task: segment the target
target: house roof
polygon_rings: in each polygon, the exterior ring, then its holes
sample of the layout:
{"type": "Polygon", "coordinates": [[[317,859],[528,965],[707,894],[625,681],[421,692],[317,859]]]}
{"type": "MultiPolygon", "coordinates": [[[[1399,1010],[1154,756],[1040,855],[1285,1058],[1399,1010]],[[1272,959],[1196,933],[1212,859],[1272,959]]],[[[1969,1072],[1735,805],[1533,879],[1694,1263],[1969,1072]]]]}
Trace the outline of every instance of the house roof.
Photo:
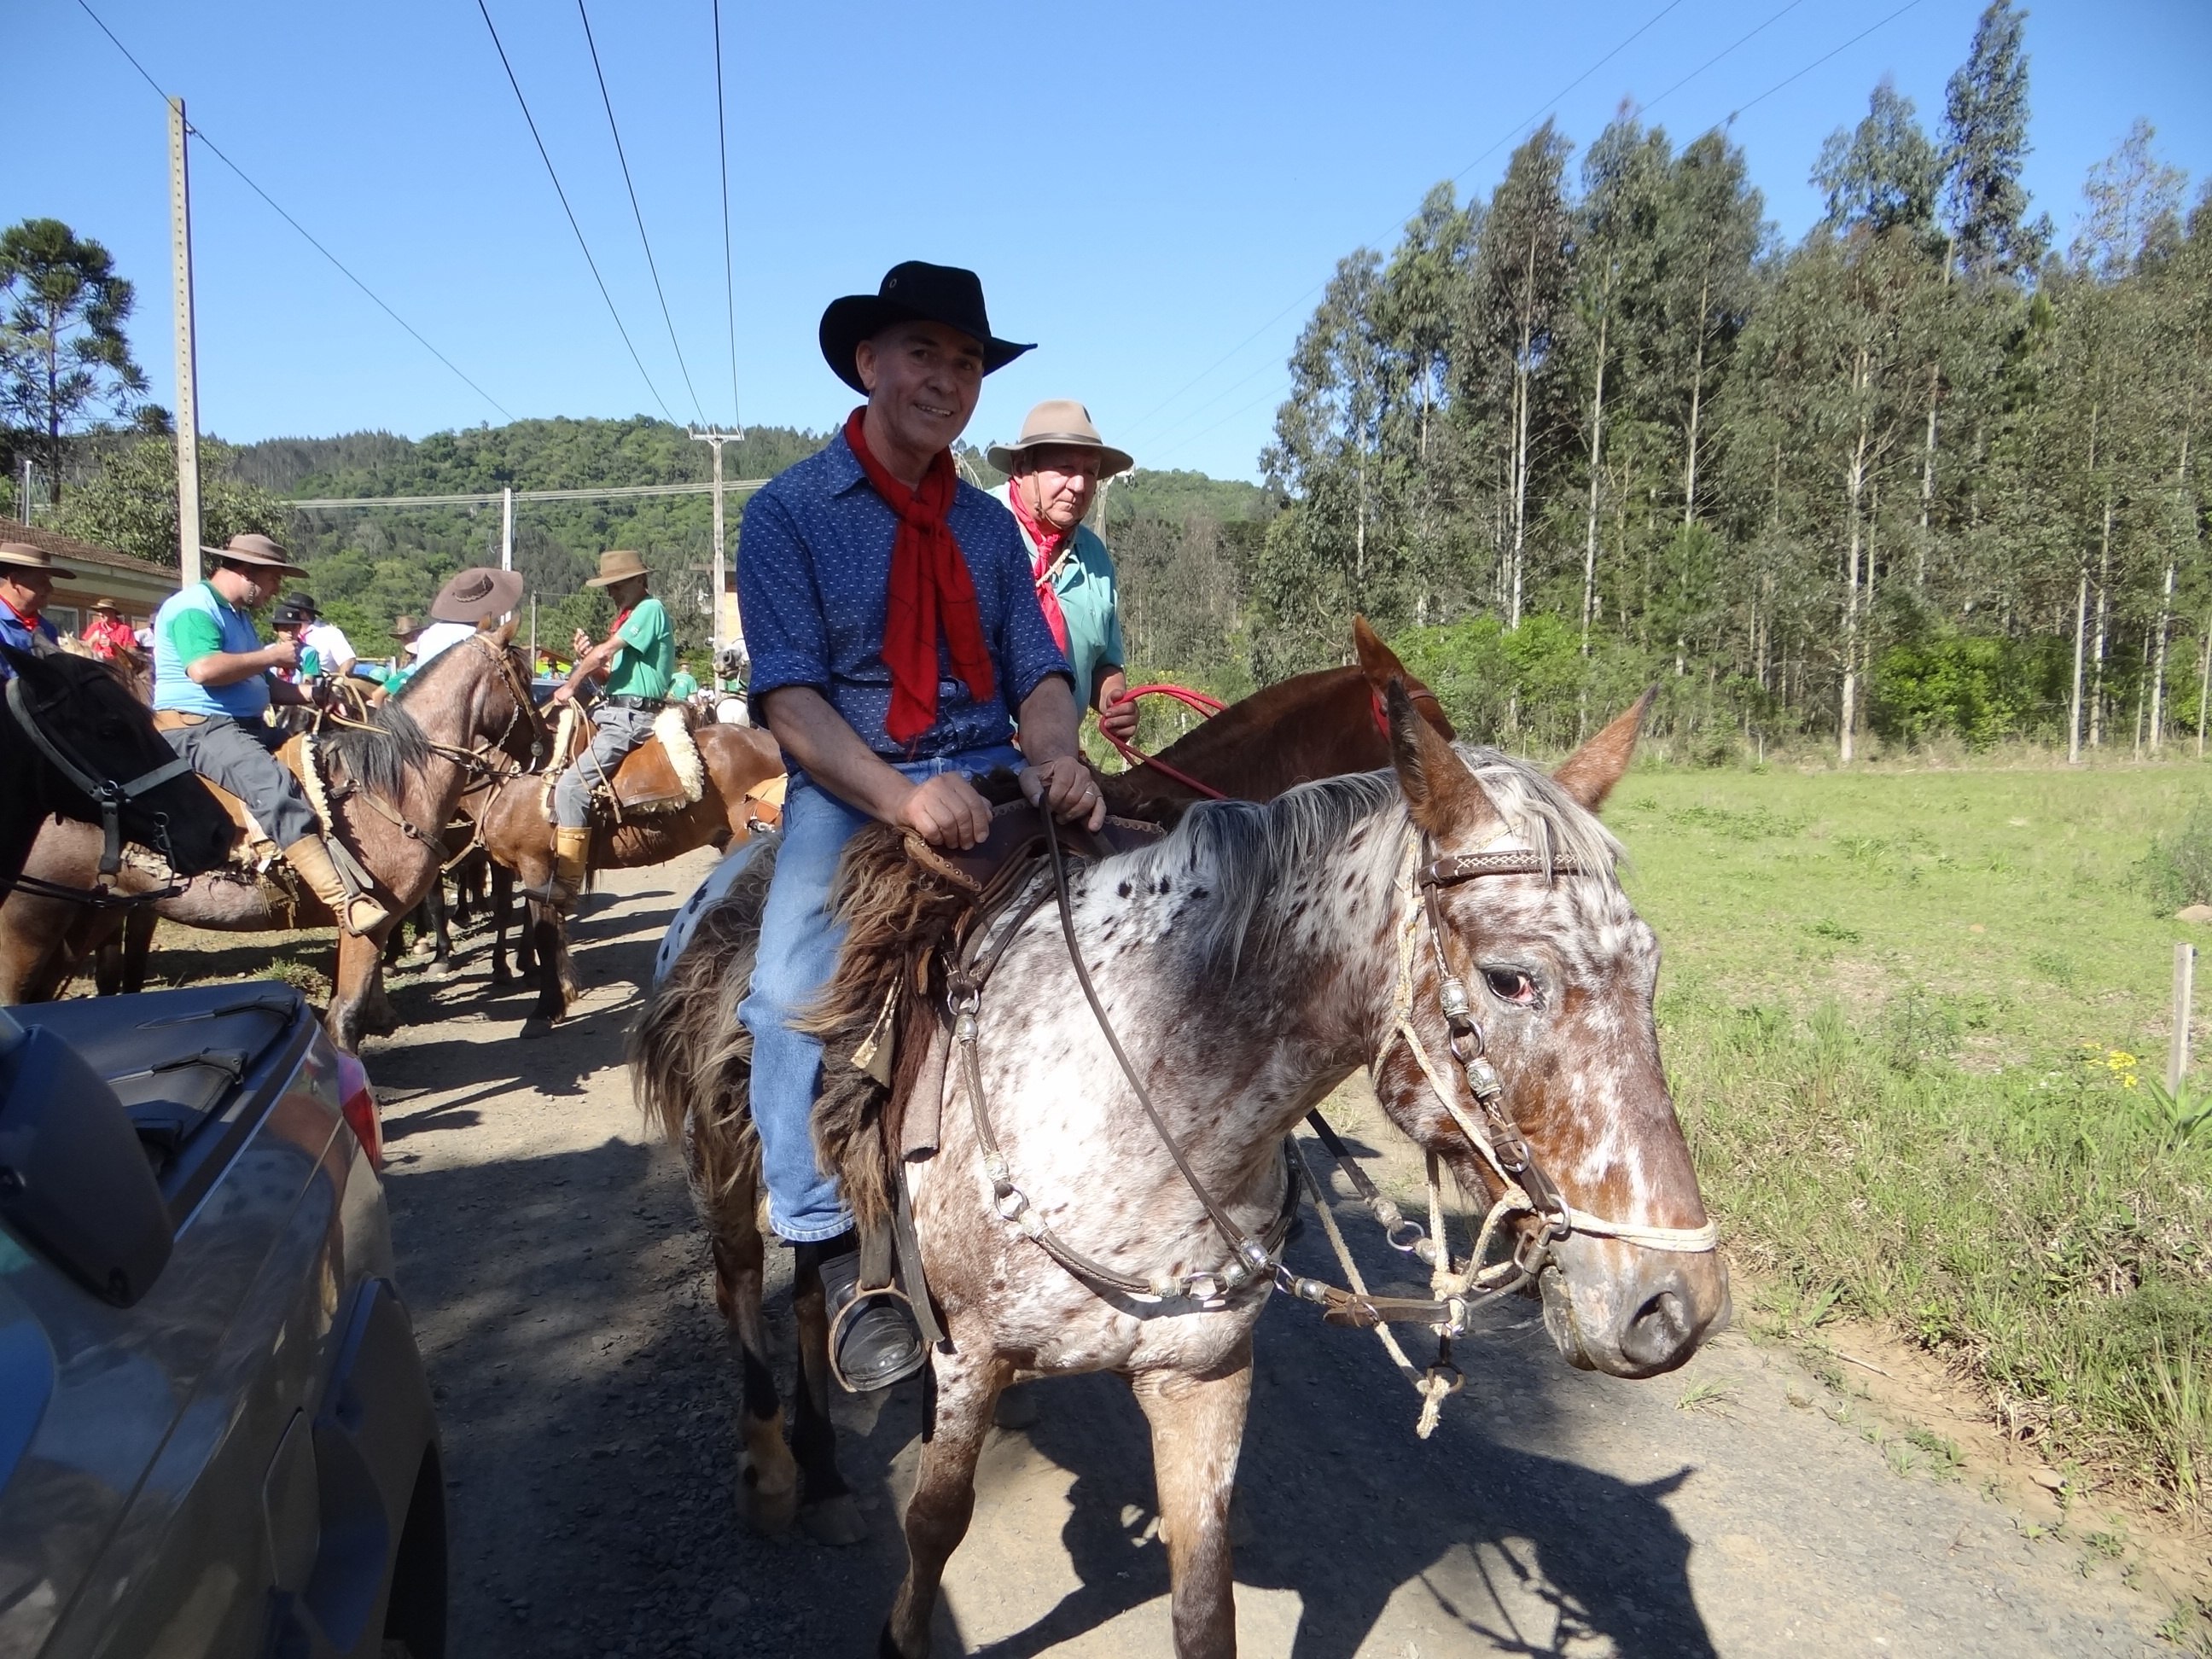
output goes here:
{"type": "Polygon", "coordinates": [[[179,583],[179,572],[173,567],[161,565],[7,518],[0,517],[0,541],[21,541],[43,549],[65,565],[83,564],[124,571],[173,586],[179,583]]]}

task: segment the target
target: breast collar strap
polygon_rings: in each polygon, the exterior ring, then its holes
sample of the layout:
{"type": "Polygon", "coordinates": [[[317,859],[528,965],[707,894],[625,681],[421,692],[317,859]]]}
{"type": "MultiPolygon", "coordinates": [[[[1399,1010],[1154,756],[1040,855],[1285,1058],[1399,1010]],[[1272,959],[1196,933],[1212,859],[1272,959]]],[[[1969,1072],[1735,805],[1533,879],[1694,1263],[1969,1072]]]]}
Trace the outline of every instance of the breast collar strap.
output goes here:
{"type": "MultiPolygon", "coordinates": [[[[65,780],[88,798],[100,811],[104,845],[98,869],[100,889],[103,892],[120,871],[122,842],[121,813],[125,804],[191,769],[182,755],[125,781],[96,778],[43,729],[20,674],[8,680],[6,698],[9,711],[18,726],[65,780]]],[[[169,849],[165,846],[157,849],[167,858],[169,849]]]]}

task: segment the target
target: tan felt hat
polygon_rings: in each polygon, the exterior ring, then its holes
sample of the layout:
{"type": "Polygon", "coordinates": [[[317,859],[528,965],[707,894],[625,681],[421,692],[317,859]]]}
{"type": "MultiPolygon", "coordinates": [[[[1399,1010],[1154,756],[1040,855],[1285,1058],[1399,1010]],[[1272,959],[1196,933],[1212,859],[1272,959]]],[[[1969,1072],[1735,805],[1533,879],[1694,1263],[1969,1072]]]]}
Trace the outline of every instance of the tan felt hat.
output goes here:
{"type": "Polygon", "coordinates": [[[487,567],[474,567],[460,570],[447,581],[433,601],[429,613],[433,621],[480,625],[488,617],[495,618],[514,610],[525,590],[525,580],[519,573],[487,567]]]}
{"type": "Polygon", "coordinates": [[[58,579],[73,579],[76,573],[54,565],[51,555],[46,550],[27,543],[8,542],[0,544],[0,564],[44,572],[58,579]]]}
{"type": "Polygon", "coordinates": [[[234,535],[222,549],[202,547],[203,555],[237,563],[271,568],[303,577],[309,574],[304,568],[290,561],[288,550],[271,538],[260,533],[248,532],[234,535]]]}
{"type": "Polygon", "coordinates": [[[112,597],[101,596],[94,599],[88,607],[88,611],[107,612],[120,616],[122,608],[118,601],[112,597]]]}
{"type": "Polygon", "coordinates": [[[604,551],[599,556],[599,571],[598,575],[586,580],[585,586],[592,587],[606,587],[629,579],[649,576],[649,571],[641,554],[629,549],[604,551]]]}
{"type": "Polygon", "coordinates": [[[410,614],[402,613],[394,619],[390,630],[394,639],[403,641],[411,639],[423,630],[423,625],[410,614]]]}
{"type": "Polygon", "coordinates": [[[1090,448],[1101,453],[1101,477],[1111,477],[1133,468],[1134,459],[1126,452],[1105,443],[1082,404],[1070,399],[1048,399],[1035,405],[1025,417],[1018,440],[1012,445],[993,445],[986,453],[990,465],[1002,472],[1012,474],[1024,451],[1048,447],[1090,448]]]}

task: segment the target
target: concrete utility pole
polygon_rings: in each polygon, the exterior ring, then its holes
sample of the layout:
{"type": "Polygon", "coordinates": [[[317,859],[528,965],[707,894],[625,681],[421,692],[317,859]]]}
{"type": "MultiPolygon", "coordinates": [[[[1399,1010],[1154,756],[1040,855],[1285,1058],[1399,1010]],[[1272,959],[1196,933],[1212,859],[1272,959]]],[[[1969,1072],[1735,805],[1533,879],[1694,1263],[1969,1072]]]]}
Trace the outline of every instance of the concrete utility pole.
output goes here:
{"type": "Polygon", "coordinates": [[[197,397],[185,108],[181,97],[169,100],[168,135],[177,398],[175,421],[178,472],[179,555],[181,583],[187,587],[201,580],[201,509],[197,450],[197,397]]]}
{"type": "Polygon", "coordinates": [[[513,568],[514,538],[514,490],[510,485],[501,489],[502,505],[501,570],[511,571],[513,568]]]}
{"type": "MultiPolygon", "coordinates": [[[[693,441],[708,443],[712,453],[713,502],[713,544],[710,615],[710,674],[719,685],[721,654],[724,647],[723,625],[725,585],[726,532],[723,445],[729,441],[742,441],[743,432],[727,433],[715,430],[691,434],[693,441]]],[[[740,622],[738,643],[742,649],[742,625],[740,622]]]]}

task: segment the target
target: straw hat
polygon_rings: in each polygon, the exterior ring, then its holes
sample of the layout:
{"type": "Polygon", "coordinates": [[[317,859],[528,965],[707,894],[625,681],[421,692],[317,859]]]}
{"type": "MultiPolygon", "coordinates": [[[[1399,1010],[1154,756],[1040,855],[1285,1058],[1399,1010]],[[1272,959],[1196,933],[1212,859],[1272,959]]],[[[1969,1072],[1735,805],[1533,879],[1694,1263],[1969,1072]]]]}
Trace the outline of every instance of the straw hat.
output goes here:
{"type": "Polygon", "coordinates": [[[898,323],[921,320],[940,323],[973,338],[983,347],[985,374],[994,372],[1035,347],[1000,339],[992,334],[979,277],[971,270],[911,260],[894,267],[885,275],[876,295],[847,295],[832,301],[822,316],[817,336],[825,360],[841,380],[856,392],[867,392],[855,364],[858,343],[898,323]]]}
{"type": "Polygon", "coordinates": [[[120,617],[122,608],[118,602],[112,597],[101,596],[94,599],[87,608],[93,612],[106,612],[120,617]]]}
{"type": "Polygon", "coordinates": [[[74,579],[76,572],[53,565],[51,555],[46,550],[27,543],[8,542],[0,544],[0,564],[42,572],[58,579],[74,579]]]}
{"type": "Polygon", "coordinates": [[[428,615],[434,621],[477,625],[486,617],[497,617],[514,610],[525,592],[525,579],[515,572],[484,567],[464,568],[447,581],[434,600],[428,615]]]}
{"type": "Polygon", "coordinates": [[[1101,457],[1100,477],[1107,477],[1130,470],[1134,459],[1126,452],[1106,444],[1093,424],[1084,404],[1070,399],[1048,399],[1036,404],[1025,417],[1018,439],[1012,445],[993,445],[987,453],[988,462],[996,470],[1010,474],[1015,471],[1024,452],[1042,447],[1081,447],[1097,452],[1101,457]]]}
{"type": "Polygon", "coordinates": [[[403,642],[411,640],[423,630],[423,625],[410,614],[404,613],[395,617],[390,630],[394,639],[403,642]]]}
{"type": "Polygon", "coordinates": [[[234,563],[275,569],[283,573],[304,577],[308,574],[304,568],[291,562],[287,550],[266,535],[249,532],[234,535],[222,549],[203,547],[202,552],[206,556],[234,563]]]}
{"type": "Polygon", "coordinates": [[[649,572],[641,556],[634,550],[617,550],[602,552],[599,557],[599,572],[595,577],[586,580],[585,586],[591,587],[606,587],[629,579],[649,576],[649,572]]]}

